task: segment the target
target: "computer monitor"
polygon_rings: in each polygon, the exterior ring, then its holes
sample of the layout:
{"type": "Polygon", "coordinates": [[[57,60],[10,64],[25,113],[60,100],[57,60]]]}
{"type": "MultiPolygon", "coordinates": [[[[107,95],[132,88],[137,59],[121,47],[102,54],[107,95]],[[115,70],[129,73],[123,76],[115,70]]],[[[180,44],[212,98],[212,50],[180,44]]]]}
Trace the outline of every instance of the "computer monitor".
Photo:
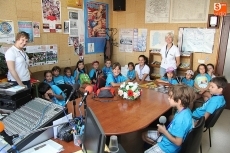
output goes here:
{"type": "Polygon", "coordinates": [[[85,128],[83,142],[83,152],[86,153],[104,153],[104,152],[106,137],[102,128],[100,124],[92,110],[88,107],[86,109],[86,115],[85,128]]]}

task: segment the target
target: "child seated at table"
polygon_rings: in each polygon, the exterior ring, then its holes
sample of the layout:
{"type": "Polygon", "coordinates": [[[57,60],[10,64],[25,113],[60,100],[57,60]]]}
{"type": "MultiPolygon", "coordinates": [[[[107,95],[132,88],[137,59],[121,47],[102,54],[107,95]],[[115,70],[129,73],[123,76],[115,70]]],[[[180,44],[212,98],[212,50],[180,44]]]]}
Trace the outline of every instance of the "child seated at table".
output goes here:
{"type": "Polygon", "coordinates": [[[66,67],[65,66],[64,71],[65,76],[63,77],[64,79],[65,84],[67,84],[71,85],[71,86],[75,84],[75,80],[73,76],[72,75],[72,71],[70,67],[66,67]]]}
{"type": "Polygon", "coordinates": [[[167,128],[163,125],[157,124],[158,128],[158,130],[150,130],[142,134],[142,139],[146,142],[151,145],[153,145],[152,147],[145,151],[145,153],[169,153],[179,152],[181,148],[181,146],[188,133],[193,127],[193,123],[191,110],[188,107],[191,101],[191,97],[195,97],[195,93],[192,88],[182,84],[178,84],[178,85],[171,86],[169,89],[169,97],[168,99],[171,106],[177,108],[177,112],[174,117],[170,124],[167,127],[167,128]]]}
{"type": "Polygon", "coordinates": [[[204,116],[206,121],[211,114],[213,114],[215,110],[225,105],[226,103],[226,102],[223,95],[222,96],[224,88],[226,87],[228,83],[225,77],[221,76],[223,77],[216,77],[214,78],[210,81],[209,90],[212,95],[201,107],[197,108],[194,110],[192,115],[197,118],[204,116]]]}
{"type": "Polygon", "coordinates": [[[211,77],[212,78],[216,77],[214,74],[214,65],[210,63],[208,65],[207,63],[207,68],[208,72],[207,72],[211,77]]]}
{"type": "Polygon", "coordinates": [[[114,86],[112,87],[116,86],[120,86],[121,84],[122,83],[128,80],[128,79],[121,74],[121,67],[120,63],[116,62],[115,62],[112,67],[113,70],[111,71],[114,73],[109,73],[107,74],[106,85],[104,86],[114,86]]]}
{"type": "Polygon", "coordinates": [[[50,85],[44,82],[41,82],[38,87],[38,92],[43,96],[41,97],[51,102],[55,102],[53,103],[63,106],[65,106],[65,94],[63,92],[58,86],[54,85],[50,86],[50,85]]]}
{"type": "Polygon", "coordinates": [[[166,69],[166,74],[165,72],[164,76],[160,79],[155,80],[158,82],[168,83],[173,85],[178,84],[178,82],[175,78],[176,74],[175,76],[174,68],[172,67],[170,67],[166,69]]]}
{"type": "Polygon", "coordinates": [[[47,69],[44,73],[44,82],[50,85],[50,86],[55,85],[54,81],[53,80],[52,71],[48,70],[47,69]]]}
{"type": "Polygon", "coordinates": [[[60,84],[64,84],[64,80],[62,75],[60,75],[61,71],[61,68],[58,66],[54,66],[52,69],[53,78],[54,82],[56,85],[60,84]]]}
{"type": "Polygon", "coordinates": [[[129,62],[128,65],[128,69],[129,69],[127,73],[127,77],[129,80],[130,81],[134,81],[136,77],[135,68],[134,70],[135,67],[133,62],[129,62]]]}
{"type": "Polygon", "coordinates": [[[210,75],[208,74],[207,73],[207,66],[204,64],[200,64],[197,69],[197,73],[198,73],[196,77],[195,78],[194,83],[195,81],[194,86],[197,93],[198,93],[196,97],[197,97],[197,99],[201,98],[202,97],[204,98],[204,102],[205,101],[211,97],[211,95],[208,90],[209,88],[209,83],[211,79],[210,75]]]}
{"type": "Polygon", "coordinates": [[[89,73],[89,77],[92,82],[92,84],[95,84],[99,75],[101,71],[100,69],[99,71],[99,62],[97,61],[96,61],[92,62],[92,64],[93,68],[91,69],[89,73]]]}
{"type": "Polygon", "coordinates": [[[105,65],[102,69],[103,75],[107,77],[108,73],[112,73],[111,60],[110,59],[106,59],[105,64],[105,65]]]}
{"type": "Polygon", "coordinates": [[[194,74],[194,73],[192,70],[188,70],[184,73],[186,74],[184,78],[183,78],[181,82],[191,87],[195,86],[194,85],[194,80],[192,78],[194,74]]]}

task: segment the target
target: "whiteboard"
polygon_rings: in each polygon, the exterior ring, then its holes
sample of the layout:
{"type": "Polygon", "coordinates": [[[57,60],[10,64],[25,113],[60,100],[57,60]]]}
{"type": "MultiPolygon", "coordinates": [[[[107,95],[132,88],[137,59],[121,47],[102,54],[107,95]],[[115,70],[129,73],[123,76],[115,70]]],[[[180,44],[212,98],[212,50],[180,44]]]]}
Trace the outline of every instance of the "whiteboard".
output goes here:
{"type": "Polygon", "coordinates": [[[178,45],[180,49],[181,52],[186,52],[190,51],[193,52],[197,52],[212,53],[214,44],[214,41],[215,29],[197,28],[179,28],[179,32],[178,45]]]}

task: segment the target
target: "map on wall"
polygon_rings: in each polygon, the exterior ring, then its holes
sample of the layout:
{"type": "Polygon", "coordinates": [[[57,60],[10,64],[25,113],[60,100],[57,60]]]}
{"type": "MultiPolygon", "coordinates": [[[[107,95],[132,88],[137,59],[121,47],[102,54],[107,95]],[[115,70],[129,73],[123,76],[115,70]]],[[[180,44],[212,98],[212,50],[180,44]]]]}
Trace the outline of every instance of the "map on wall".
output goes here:
{"type": "Polygon", "coordinates": [[[183,36],[178,38],[183,40],[179,40],[178,43],[181,42],[182,42],[182,45],[178,44],[178,46],[181,46],[181,51],[184,52],[188,52],[192,51],[193,52],[197,52],[212,53],[213,49],[214,41],[215,29],[196,28],[195,28],[180,28],[179,31],[179,35],[181,35],[183,36]]]}
{"type": "Polygon", "coordinates": [[[173,30],[169,31],[171,30],[151,30],[150,33],[150,48],[153,49],[160,50],[165,44],[166,46],[165,37],[167,34],[168,33],[170,32],[174,33],[174,31],[173,30]]]}
{"type": "Polygon", "coordinates": [[[145,18],[145,23],[164,23],[169,22],[170,5],[170,1],[168,0],[146,0],[145,18]]]}
{"type": "Polygon", "coordinates": [[[171,7],[171,11],[170,16],[171,14],[170,21],[170,22],[175,23],[206,23],[209,9],[209,6],[210,0],[195,0],[189,1],[191,0],[172,0],[171,7]]]}

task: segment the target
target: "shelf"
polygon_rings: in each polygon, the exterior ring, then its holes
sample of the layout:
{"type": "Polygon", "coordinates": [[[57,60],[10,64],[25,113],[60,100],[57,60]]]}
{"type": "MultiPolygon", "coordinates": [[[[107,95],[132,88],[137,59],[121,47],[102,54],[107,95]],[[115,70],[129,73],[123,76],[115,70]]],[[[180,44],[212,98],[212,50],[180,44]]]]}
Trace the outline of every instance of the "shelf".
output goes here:
{"type": "Polygon", "coordinates": [[[150,64],[151,67],[160,68],[160,65],[152,64],[150,64]]]}
{"type": "Polygon", "coordinates": [[[155,55],[162,55],[160,53],[154,52],[150,52],[150,54],[155,55]]]}
{"type": "Polygon", "coordinates": [[[178,68],[179,71],[186,71],[192,69],[190,68],[178,68]]]}

